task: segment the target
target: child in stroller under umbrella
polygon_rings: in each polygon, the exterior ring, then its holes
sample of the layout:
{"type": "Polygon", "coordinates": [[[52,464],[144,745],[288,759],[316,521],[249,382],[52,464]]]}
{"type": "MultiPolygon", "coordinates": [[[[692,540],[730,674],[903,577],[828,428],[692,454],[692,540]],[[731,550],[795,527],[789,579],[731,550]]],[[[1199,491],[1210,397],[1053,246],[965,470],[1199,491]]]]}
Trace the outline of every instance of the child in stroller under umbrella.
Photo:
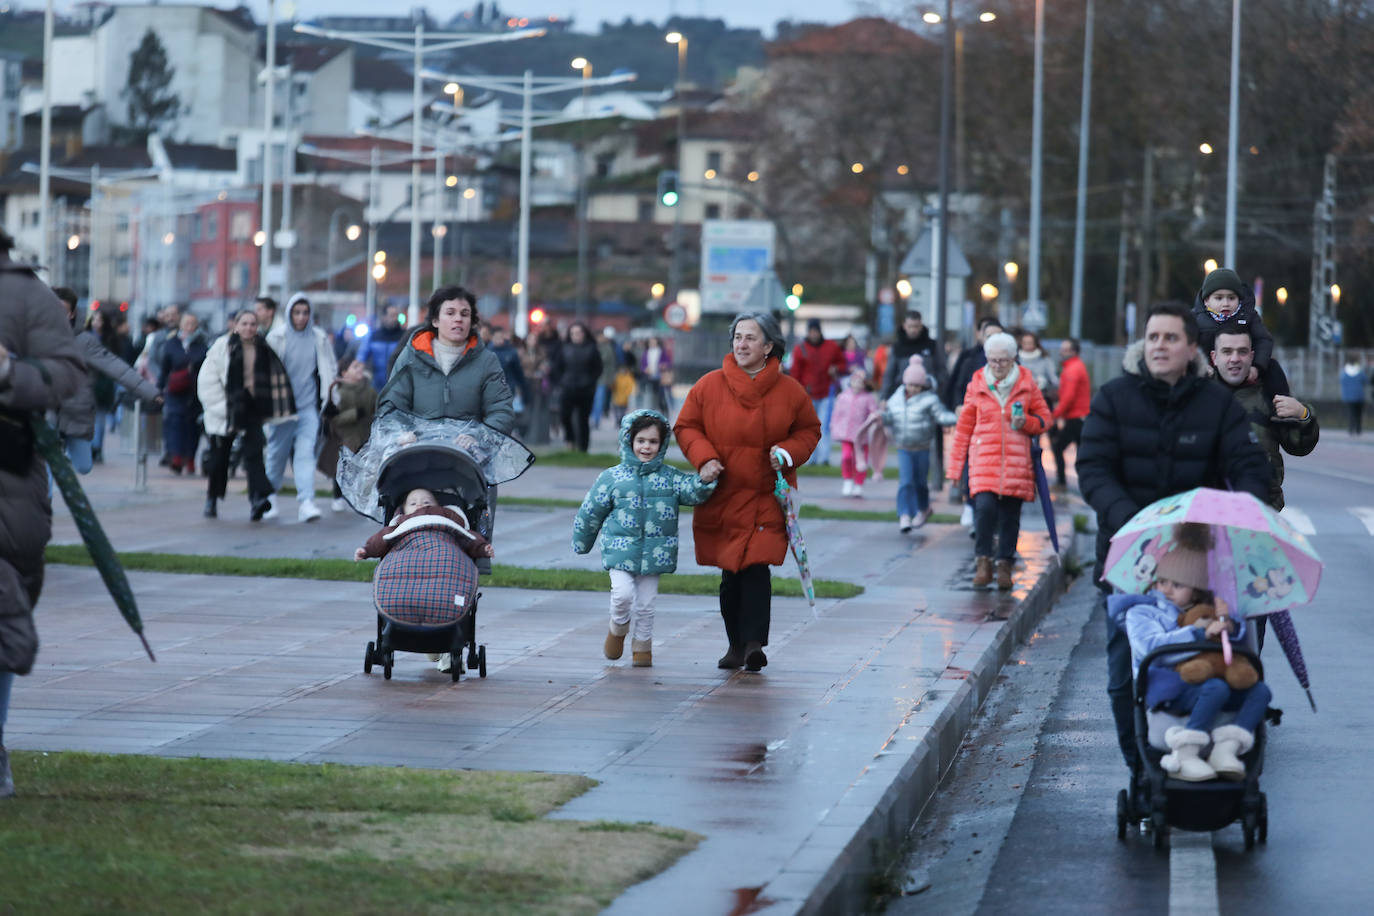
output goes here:
{"type": "MultiPolygon", "coordinates": [[[[1169,727],[1164,738],[1171,750],[1159,763],[1172,778],[1195,782],[1219,778],[1238,780],[1245,778],[1246,766],[1238,757],[1253,748],[1255,731],[1263,719],[1272,693],[1262,680],[1245,689],[1232,688],[1223,677],[1210,677],[1200,683],[1187,683],[1174,666],[1197,653],[1188,651],[1157,658],[1150,668],[1145,700],[1146,708],[1188,716],[1186,726],[1169,727]],[[1235,723],[1213,728],[1215,718],[1223,711],[1235,712],[1235,723]],[[1205,760],[1200,756],[1210,743],[1212,752],[1205,760]]],[[[1179,524],[1176,545],[1158,560],[1154,589],[1145,595],[1111,595],[1108,613],[1123,615],[1136,670],[1146,655],[1162,646],[1217,640],[1224,630],[1233,640],[1245,636],[1246,620],[1228,615],[1224,601],[1214,600],[1209,590],[1207,555],[1211,540],[1210,527],[1193,523],[1179,524]],[[1180,625],[1182,614],[1198,603],[1214,603],[1216,613],[1191,625],[1180,625]]]]}

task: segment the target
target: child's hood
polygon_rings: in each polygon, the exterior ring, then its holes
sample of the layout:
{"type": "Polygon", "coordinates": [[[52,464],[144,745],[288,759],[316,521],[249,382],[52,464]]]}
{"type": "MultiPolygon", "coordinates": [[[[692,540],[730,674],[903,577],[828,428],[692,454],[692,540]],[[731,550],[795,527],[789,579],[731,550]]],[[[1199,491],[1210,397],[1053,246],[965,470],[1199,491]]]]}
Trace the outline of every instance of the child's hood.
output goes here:
{"type": "Polygon", "coordinates": [[[671,432],[666,416],[654,409],[639,409],[626,414],[620,425],[620,452],[621,462],[636,468],[643,474],[649,474],[658,470],[662,465],[669,443],[671,432]],[[633,451],[630,433],[631,425],[639,418],[645,416],[654,417],[660,421],[669,432],[660,445],[659,452],[649,462],[640,462],[633,451]]]}

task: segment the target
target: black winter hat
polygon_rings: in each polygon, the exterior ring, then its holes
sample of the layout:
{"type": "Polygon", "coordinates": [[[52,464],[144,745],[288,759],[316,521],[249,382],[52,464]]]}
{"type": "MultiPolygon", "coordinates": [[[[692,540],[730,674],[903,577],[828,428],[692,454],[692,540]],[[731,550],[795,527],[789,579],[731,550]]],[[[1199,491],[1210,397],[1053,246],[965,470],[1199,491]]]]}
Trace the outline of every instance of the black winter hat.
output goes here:
{"type": "Polygon", "coordinates": [[[812,330],[820,331],[822,329],[820,320],[816,318],[810,318],[807,323],[807,328],[808,332],[812,330]]]}
{"type": "Polygon", "coordinates": [[[1210,295],[1219,290],[1229,290],[1235,292],[1239,297],[1242,289],[1242,283],[1236,272],[1230,269],[1220,268],[1210,272],[1205,278],[1199,294],[1200,299],[1205,302],[1210,295]]]}

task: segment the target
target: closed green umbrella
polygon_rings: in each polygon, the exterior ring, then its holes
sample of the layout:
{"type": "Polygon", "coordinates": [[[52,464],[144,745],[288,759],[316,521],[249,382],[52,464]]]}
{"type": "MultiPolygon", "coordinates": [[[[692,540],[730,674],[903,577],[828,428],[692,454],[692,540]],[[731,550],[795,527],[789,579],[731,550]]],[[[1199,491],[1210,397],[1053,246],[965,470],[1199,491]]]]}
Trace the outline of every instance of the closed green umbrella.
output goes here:
{"type": "Polygon", "coordinates": [[[58,434],[35,412],[30,418],[36,449],[46,459],[53,478],[70,511],[93,562],[122,615],[140,639],[150,660],[157,661],[143,633],[143,625],[130,584],[113,548],[78,480],[76,473],[64,451],[58,434]]]}

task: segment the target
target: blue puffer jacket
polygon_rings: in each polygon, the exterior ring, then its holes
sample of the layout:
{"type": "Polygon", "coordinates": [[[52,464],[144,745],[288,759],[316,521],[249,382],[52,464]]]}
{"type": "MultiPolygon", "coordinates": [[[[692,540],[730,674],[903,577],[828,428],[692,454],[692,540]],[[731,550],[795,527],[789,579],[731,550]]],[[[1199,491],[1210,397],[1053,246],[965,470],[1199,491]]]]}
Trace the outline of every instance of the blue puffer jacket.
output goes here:
{"type": "MultiPolygon", "coordinates": [[[[1208,642],[1204,627],[1181,626],[1177,623],[1181,610],[1156,590],[1144,594],[1116,594],[1107,597],[1107,613],[1119,627],[1125,627],[1131,649],[1133,678],[1147,654],[1166,645],[1208,642]]],[[[1154,709],[1180,695],[1186,686],[1173,667],[1198,653],[1193,650],[1157,657],[1151,666],[1145,701],[1148,709],[1154,709]]],[[[1247,640],[1247,624],[1244,617],[1237,615],[1232,618],[1236,625],[1235,642],[1247,640]]]]}
{"type": "Polygon", "coordinates": [[[601,532],[603,565],[607,569],[619,569],[635,575],[656,575],[675,571],[677,562],[679,505],[700,505],[714,493],[716,483],[703,483],[697,475],[664,465],[663,458],[669,443],[665,440],[655,458],[643,463],[632,453],[629,429],[636,418],[648,415],[660,419],[667,429],[667,418],[655,410],[638,410],[626,415],[620,425],[621,462],[601,473],[584,499],[573,525],[573,549],[579,554],[589,553],[601,532]]]}

